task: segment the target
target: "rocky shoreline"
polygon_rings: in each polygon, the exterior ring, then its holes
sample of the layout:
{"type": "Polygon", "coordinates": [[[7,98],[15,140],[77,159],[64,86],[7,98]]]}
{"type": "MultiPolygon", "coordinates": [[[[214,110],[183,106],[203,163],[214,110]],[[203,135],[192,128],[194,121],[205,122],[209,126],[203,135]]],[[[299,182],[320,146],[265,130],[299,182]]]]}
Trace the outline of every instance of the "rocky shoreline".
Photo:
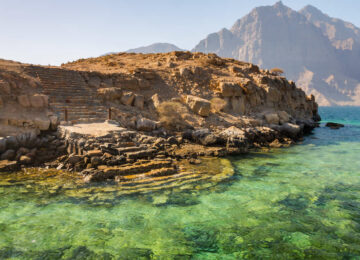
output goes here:
{"type": "Polygon", "coordinates": [[[60,125],[56,131],[50,131],[42,132],[38,137],[34,132],[0,139],[1,158],[0,165],[0,172],[17,171],[26,167],[33,167],[54,168],[78,174],[86,181],[99,181],[114,180],[118,182],[124,182],[136,180],[140,178],[155,177],[172,175],[179,172],[179,165],[184,160],[191,164],[201,164],[201,157],[221,157],[246,153],[255,149],[270,148],[278,148],[290,145],[301,139],[319,124],[312,120],[297,121],[292,121],[278,125],[273,125],[250,127],[240,129],[234,126],[223,129],[219,128],[211,130],[207,128],[201,128],[176,132],[168,132],[163,128],[149,132],[129,129],[121,127],[114,121],[108,121],[101,123],[74,125],[60,125]],[[95,129],[110,129],[99,133],[91,133],[79,131],[79,125],[84,129],[91,127],[95,129]]]}

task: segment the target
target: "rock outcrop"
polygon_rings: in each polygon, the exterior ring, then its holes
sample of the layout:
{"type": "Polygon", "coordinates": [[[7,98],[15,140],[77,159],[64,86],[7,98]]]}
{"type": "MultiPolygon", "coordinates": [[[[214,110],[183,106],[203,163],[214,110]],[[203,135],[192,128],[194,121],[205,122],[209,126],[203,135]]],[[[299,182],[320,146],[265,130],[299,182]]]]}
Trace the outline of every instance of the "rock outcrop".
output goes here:
{"type": "Polygon", "coordinates": [[[1,67],[0,75],[5,87],[0,92],[3,102],[0,117],[0,123],[8,128],[9,133],[0,134],[0,155],[3,170],[17,167],[42,164],[47,166],[81,173],[85,180],[92,181],[111,179],[121,182],[136,181],[142,178],[160,178],[179,174],[179,161],[185,160],[192,164],[199,164],[201,156],[220,156],[243,153],[251,149],[265,147],[279,147],[291,144],[316,126],[319,118],[317,105],[314,96],[308,96],[292,82],[283,77],[261,69],[255,65],[231,59],[223,59],[214,54],[183,52],[172,52],[165,54],[116,54],[64,64],[61,68],[43,67],[3,61],[7,66],[1,67]],[[25,119],[18,115],[26,115],[25,119]]]}

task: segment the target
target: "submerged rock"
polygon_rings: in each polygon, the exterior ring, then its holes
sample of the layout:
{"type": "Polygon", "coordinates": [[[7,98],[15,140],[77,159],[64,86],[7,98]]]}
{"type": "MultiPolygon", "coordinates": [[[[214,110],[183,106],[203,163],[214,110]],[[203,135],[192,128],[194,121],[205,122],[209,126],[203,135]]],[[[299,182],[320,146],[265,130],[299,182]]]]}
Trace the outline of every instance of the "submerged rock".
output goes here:
{"type": "Polygon", "coordinates": [[[344,127],[344,125],[339,123],[329,122],[324,126],[331,128],[332,129],[338,129],[344,127]]]}

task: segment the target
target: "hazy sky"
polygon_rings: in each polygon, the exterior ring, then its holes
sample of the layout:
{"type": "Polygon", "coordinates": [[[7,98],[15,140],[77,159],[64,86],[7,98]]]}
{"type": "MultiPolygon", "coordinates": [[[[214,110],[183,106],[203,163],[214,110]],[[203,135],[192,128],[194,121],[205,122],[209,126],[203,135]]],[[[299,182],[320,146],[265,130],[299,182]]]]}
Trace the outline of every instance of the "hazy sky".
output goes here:
{"type": "MultiPolygon", "coordinates": [[[[191,49],[208,34],[219,30],[224,27],[229,28],[235,21],[248,13],[255,7],[262,5],[273,5],[277,0],[0,0],[0,58],[45,65],[50,64],[58,65],[61,63],[86,57],[98,56],[108,52],[116,52],[150,44],[156,42],[169,42],[185,49],[191,49]]],[[[340,18],[360,26],[360,0],[283,0],[284,4],[296,10],[300,9],[307,4],[313,5],[331,16],[340,18]]]]}

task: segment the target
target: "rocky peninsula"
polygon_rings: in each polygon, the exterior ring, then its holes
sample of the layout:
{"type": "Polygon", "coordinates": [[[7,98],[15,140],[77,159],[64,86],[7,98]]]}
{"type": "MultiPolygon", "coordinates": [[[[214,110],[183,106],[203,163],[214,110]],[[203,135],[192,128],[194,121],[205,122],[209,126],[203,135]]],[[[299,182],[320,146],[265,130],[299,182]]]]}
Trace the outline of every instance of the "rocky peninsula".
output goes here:
{"type": "Polygon", "coordinates": [[[78,173],[86,181],[114,180],[121,183],[181,178],[183,164],[201,164],[202,158],[212,156],[219,157],[244,153],[251,149],[287,146],[297,141],[312,130],[320,119],[314,96],[308,96],[291,81],[275,73],[260,69],[255,65],[231,59],[221,58],[214,54],[207,54],[176,51],[168,53],[154,54],[121,53],[81,60],[65,64],[60,67],[32,65],[0,60],[0,171],[16,171],[24,167],[41,166],[78,173]]]}

